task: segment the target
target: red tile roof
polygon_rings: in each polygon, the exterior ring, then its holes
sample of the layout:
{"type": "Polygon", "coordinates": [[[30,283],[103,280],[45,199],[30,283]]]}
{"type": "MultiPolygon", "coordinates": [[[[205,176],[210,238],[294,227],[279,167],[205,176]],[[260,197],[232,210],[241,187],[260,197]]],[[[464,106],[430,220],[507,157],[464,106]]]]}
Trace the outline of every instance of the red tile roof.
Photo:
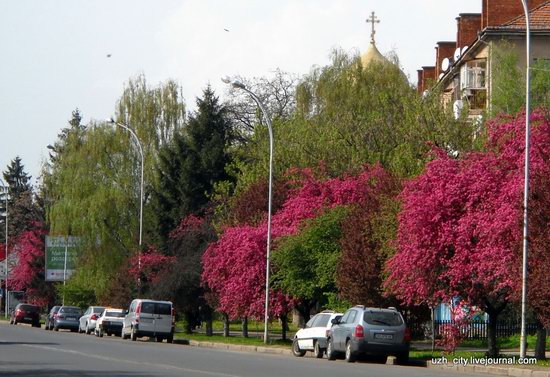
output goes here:
{"type": "MultiPolygon", "coordinates": [[[[531,30],[550,30],[550,0],[533,9],[529,12],[530,18],[530,26],[531,30]]],[[[525,17],[523,14],[506,23],[495,28],[497,29],[514,30],[525,30],[525,17]]]]}

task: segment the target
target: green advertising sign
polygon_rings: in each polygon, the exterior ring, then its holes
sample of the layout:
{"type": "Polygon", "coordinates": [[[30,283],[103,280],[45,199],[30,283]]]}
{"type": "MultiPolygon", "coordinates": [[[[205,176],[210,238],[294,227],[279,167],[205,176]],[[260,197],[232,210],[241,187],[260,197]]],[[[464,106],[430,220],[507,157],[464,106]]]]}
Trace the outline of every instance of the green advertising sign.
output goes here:
{"type": "Polygon", "coordinates": [[[45,265],[45,281],[63,281],[69,278],[75,270],[78,256],[80,239],[77,237],[67,236],[46,236],[45,265]]]}

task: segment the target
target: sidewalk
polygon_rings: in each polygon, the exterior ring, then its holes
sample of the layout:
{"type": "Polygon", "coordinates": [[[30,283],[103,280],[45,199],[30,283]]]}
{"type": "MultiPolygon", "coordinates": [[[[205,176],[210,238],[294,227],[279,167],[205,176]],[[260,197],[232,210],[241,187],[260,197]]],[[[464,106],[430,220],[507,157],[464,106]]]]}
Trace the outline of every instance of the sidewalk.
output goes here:
{"type": "MultiPolygon", "coordinates": [[[[451,370],[466,373],[484,373],[494,375],[521,377],[550,377],[550,367],[533,365],[521,365],[509,363],[512,361],[517,361],[519,358],[519,349],[504,349],[500,351],[502,355],[497,365],[485,365],[490,363],[485,357],[476,359],[466,358],[457,358],[451,355],[426,361],[425,367],[446,370],[451,370]]],[[[431,351],[431,342],[412,342],[411,347],[417,350],[424,351],[431,351]]],[[[459,347],[456,349],[460,351],[485,352],[487,348],[459,347]]],[[[534,351],[528,351],[527,356],[532,358],[534,355],[534,351]]],[[[546,351],[546,357],[550,359],[550,352],[546,351]]]]}
{"type": "MultiPolygon", "coordinates": [[[[411,348],[421,351],[431,351],[431,342],[420,341],[414,342],[414,340],[411,344],[411,348]]],[[[456,350],[460,351],[483,352],[487,352],[487,348],[469,347],[463,347],[459,346],[456,350]]],[[[501,349],[500,352],[503,355],[508,355],[515,356],[519,357],[519,349],[501,349]]],[[[527,351],[527,357],[534,357],[534,351],[527,351]]],[[[550,360],[550,351],[546,351],[546,358],[550,360]]]]}

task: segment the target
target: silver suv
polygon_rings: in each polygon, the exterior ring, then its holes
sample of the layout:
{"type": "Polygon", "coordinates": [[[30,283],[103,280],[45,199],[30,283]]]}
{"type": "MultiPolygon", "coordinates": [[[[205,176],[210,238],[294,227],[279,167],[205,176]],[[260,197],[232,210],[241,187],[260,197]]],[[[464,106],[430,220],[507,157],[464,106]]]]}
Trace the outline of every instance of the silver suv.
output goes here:
{"type": "Polygon", "coordinates": [[[360,356],[365,354],[382,355],[393,355],[397,357],[397,361],[402,364],[408,361],[410,345],[410,332],[405,323],[401,314],[394,308],[383,309],[360,306],[356,306],[347,310],[342,318],[332,320],[333,325],[330,332],[326,351],[328,360],[333,360],[340,354],[344,354],[346,362],[354,362],[360,356]]]}

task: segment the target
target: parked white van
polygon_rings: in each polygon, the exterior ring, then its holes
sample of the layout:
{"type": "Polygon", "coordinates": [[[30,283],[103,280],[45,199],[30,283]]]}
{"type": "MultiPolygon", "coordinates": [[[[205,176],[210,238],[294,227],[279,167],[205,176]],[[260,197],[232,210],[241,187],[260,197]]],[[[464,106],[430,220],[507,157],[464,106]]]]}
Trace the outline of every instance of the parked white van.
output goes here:
{"type": "Polygon", "coordinates": [[[133,341],[140,337],[148,336],[146,337],[156,338],[157,342],[162,342],[165,338],[168,343],[172,343],[175,329],[175,313],[172,302],[168,301],[160,301],[145,299],[134,299],[131,304],[123,322],[122,335],[123,340],[129,338],[133,341]]]}

